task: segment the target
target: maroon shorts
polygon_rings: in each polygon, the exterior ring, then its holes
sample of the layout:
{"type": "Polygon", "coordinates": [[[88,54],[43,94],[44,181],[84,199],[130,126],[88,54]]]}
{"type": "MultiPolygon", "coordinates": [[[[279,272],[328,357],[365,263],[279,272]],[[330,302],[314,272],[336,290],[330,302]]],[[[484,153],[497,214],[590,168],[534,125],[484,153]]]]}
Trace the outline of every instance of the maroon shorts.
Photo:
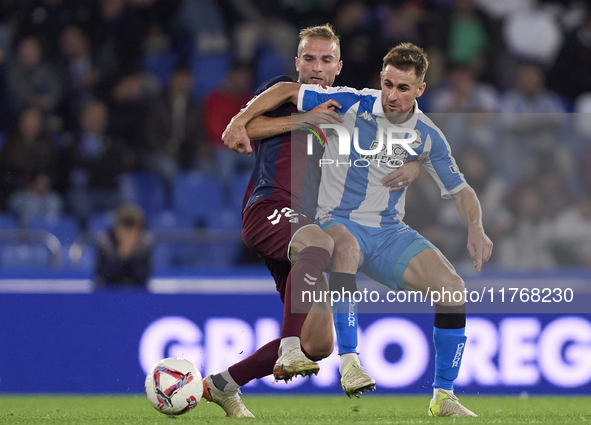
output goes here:
{"type": "Polygon", "coordinates": [[[288,251],[293,235],[301,228],[310,225],[315,225],[313,221],[304,215],[297,212],[288,206],[288,202],[269,199],[256,202],[244,212],[243,219],[242,236],[247,247],[257,253],[270,271],[275,281],[282,300],[284,300],[284,290],[291,267],[291,263],[288,257],[288,251]]]}

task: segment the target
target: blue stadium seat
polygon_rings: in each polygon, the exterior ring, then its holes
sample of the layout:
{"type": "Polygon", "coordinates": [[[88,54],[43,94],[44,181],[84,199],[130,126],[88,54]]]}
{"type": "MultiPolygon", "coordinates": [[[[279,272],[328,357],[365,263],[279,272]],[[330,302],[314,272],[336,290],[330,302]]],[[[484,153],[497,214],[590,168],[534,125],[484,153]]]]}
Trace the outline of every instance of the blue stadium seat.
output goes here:
{"type": "MultiPolygon", "coordinates": [[[[226,267],[234,264],[239,254],[243,244],[239,236],[236,241],[219,241],[213,240],[210,245],[207,254],[211,266],[220,267],[226,267]]],[[[227,209],[219,212],[216,221],[211,224],[210,229],[215,230],[235,231],[236,235],[240,235],[240,231],[242,227],[241,212],[236,209],[227,209]]]]}
{"type": "Polygon", "coordinates": [[[211,267],[229,267],[235,265],[237,259],[241,251],[242,246],[240,242],[218,242],[210,246],[207,255],[208,260],[207,265],[211,267]]]}
{"type": "Polygon", "coordinates": [[[32,220],[29,224],[29,228],[33,230],[42,230],[47,231],[55,235],[62,244],[63,245],[70,244],[76,241],[76,240],[79,235],[79,228],[77,220],[72,216],[66,214],[56,221],[51,221],[44,218],[39,218],[32,220]]]}
{"type": "Polygon", "coordinates": [[[223,209],[222,194],[221,186],[217,177],[208,173],[194,172],[181,172],[176,177],[174,183],[174,211],[181,216],[185,216],[196,222],[202,222],[207,226],[213,225],[217,220],[218,216],[223,209]]]}
{"type": "Polygon", "coordinates": [[[174,210],[166,210],[150,216],[148,219],[148,227],[152,230],[174,230],[189,229],[193,228],[193,221],[187,216],[183,214],[177,214],[174,210]]]}
{"type": "Polygon", "coordinates": [[[174,52],[165,51],[159,53],[149,54],[144,56],[142,66],[144,72],[151,73],[157,77],[161,87],[165,87],[168,85],[169,75],[174,69],[178,61],[178,54],[174,52]]]}
{"type": "Polygon", "coordinates": [[[71,244],[63,246],[62,251],[62,264],[67,268],[79,271],[86,271],[91,272],[95,271],[97,250],[96,245],[92,244],[85,245],[81,251],[81,255],[77,262],[73,264],[69,256],[69,252],[72,245],[71,244]]]}
{"type": "Polygon", "coordinates": [[[173,247],[169,244],[159,244],[155,245],[153,253],[153,267],[155,271],[162,271],[167,270],[173,267],[173,258],[174,252],[173,247]]]}
{"type": "Polygon", "coordinates": [[[142,171],[140,172],[131,172],[125,173],[121,176],[119,189],[122,200],[127,203],[134,203],[138,205],[145,211],[146,215],[150,215],[162,211],[165,207],[166,200],[165,187],[163,181],[157,176],[151,173],[142,171]]]}
{"type": "Polygon", "coordinates": [[[211,229],[229,230],[233,230],[240,231],[242,227],[241,211],[236,209],[224,209],[217,212],[215,221],[212,221],[208,227],[211,229]]]}
{"type": "MultiPolygon", "coordinates": [[[[214,236],[210,242],[192,242],[160,243],[155,246],[154,265],[155,269],[160,271],[172,268],[221,267],[233,265],[240,251],[241,242],[225,241],[218,241],[214,236]]],[[[193,221],[186,216],[177,214],[173,211],[167,211],[150,218],[150,230],[180,230],[193,228],[193,221]]],[[[210,230],[232,230],[239,231],[241,227],[239,211],[223,210],[216,214],[216,218],[210,230]]]]}
{"type": "Polygon", "coordinates": [[[207,244],[199,243],[170,243],[168,244],[157,244],[154,249],[153,262],[155,271],[161,271],[170,269],[208,267],[212,266],[211,257],[211,249],[207,244]]]}
{"type": "Polygon", "coordinates": [[[16,229],[19,227],[17,218],[12,214],[10,213],[4,212],[0,212],[0,230],[11,230],[16,229]]]}
{"type": "Polygon", "coordinates": [[[51,255],[48,249],[41,245],[36,244],[32,245],[24,243],[12,243],[10,244],[3,244],[0,248],[0,267],[3,269],[19,269],[42,268],[51,267],[51,255]]]}
{"type": "Polygon", "coordinates": [[[99,231],[105,231],[113,226],[115,213],[112,211],[105,211],[107,212],[96,213],[91,216],[88,221],[87,228],[88,231],[98,232],[99,231]]]}
{"type": "Polygon", "coordinates": [[[196,54],[191,61],[191,69],[196,77],[196,81],[193,94],[197,99],[201,100],[205,98],[209,92],[225,81],[228,72],[231,68],[233,59],[232,53],[224,53],[220,54],[196,54]]]}
{"type": "Polygon", "coordinates": [[[284,75],[286,72],[284,61],[280,54],[270,46],[266,45],[263,45],[258,48],[256,58],[254,80],[257,87],[268,80],[279,75],[284,75]]]}
{"type": "Polygon", "coordinates": [[[241,211],[244,197],[248,183],[250,182],[251,172],[243,172],[234,176],[234,178],[231,189],[231,200],[232,204],[231,207],[241,211]]]}

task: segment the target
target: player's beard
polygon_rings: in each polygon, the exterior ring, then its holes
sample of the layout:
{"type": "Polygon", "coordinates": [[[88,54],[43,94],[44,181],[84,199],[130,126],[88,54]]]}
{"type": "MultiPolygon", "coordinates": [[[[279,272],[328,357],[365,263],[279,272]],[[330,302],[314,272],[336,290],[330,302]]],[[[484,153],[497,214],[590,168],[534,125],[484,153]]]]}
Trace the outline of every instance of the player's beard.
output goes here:
{"type": "Polygon", "coordinates": [[[407,111],[399,112],[386,112],[388,109],[385,104],[382,104],[382,107],[385,113],[385,115],[389,122],[393,124],[400,124],[408,120],[410,116],[414,109],[414,101],[412,105],[407,111]]]}
{"type": "Polygon", "coordinates": [[[412,107],[409,111],[405,112],[385,113],[385,115],[389,122],[393,124],[400,124],[406,122],[409,118],[412,111],[412,107]]]}

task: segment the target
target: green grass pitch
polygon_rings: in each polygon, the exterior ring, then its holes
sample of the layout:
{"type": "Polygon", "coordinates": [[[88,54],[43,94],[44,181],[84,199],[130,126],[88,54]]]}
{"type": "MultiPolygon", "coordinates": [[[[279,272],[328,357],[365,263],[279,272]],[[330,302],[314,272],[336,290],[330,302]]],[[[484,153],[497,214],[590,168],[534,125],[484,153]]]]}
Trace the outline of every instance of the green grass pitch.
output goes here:
{"type": "Polygon", "coordinates": [[[369,394],[359,399],[348,399],[344,396],[244,396],[245,405],[256,415],[255,419],[225,418],[223,412],[217,405],[209,404],[202,400],[194,410],[182,416],[170,418],[161,414],[152,408],[145,397],[139,396],[50,396],[28,395],[0,396],[0,424],[73,424],[123,424],[169,425],[182,424],[227,424],[239,421],[251,424],[328,424],[332,425],[345,424],[433,424],[437,423],[510,424],[570,424],[591,423],[591,397],[534,397],[524,398],[510,397],[466,396],[460,399],[463,404],[479,414],[479,418],[431,418],[427,416],[429,396],[378,396],[369,394]]]}

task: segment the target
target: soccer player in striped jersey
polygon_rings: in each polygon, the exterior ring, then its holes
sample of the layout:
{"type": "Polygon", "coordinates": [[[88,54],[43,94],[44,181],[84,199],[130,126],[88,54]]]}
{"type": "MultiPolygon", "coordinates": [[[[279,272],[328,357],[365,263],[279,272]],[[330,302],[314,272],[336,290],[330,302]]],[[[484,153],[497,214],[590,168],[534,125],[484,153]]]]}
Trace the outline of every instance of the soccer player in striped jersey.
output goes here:
{"type": "MultiPolygon", "coordinates": [[[[285,304],[281,337],[263,346],[248,358],[232,366],[228,370],[204,378],[204,395],[206,399],[217,403],[231,416],[253,416],[242,403],[238,394],[239,387],[254,379],[263,377],[273,373],[276,379],[288,380],[297,375],[308,375],[319,369],[314,361],[329,356],[333,347],[333,331],[329,304],[298,304],[302,290],[326,284],[322,271],[327,267],[333,247],[332,239],[314,223],[318,181],[315,186],[307,181],[310,169],[307,165],[309,161],[305,151],[305,140],[293,140],[296,136],[291,132],[309,124],[340,123],[342,118],[327,105],[317,105],[310,114],[291,115],[298,111],[294,104],[280,106],[252,122],[249,130],[252,139],[262,139],[255,142],[256,164],[244,199],[243,216],[243,237],[247,246],[259,254],[273,275],[282,300],[285,304]],[[299,191],[305,185],[306,191],[299,191]]],[[[301,33],[296,62],[300,82],[331,86],[341,69],[339,40],[329,25],[304,29],[301,33]]],[[[403,172],[397,171],[392,178],[404,178],[409,184],[418,173],[411,166],[403,172]]],[[[281,81],[294,81],[286,77],[279,77],[263,84],[254,97],[281,81]]],[[[236,150],[251,153],[250,140],[236,150]]],[[[372,385],[376,383],[368,376],[361,386],[372,385]]],[[[349,240],[356,243],[354,237],[349,233],[349,240]]],[[[352,389],[360,390],[358,384],[352,389]]]]}
{"type": "Polygon", "coordinates": [[[380,182],[394,168],[409,160],[416,159],[426,168],[437,183],[444,198],[453,198],[460,214],[468,227],[468,249],[477,271],[491,257],[493,244],[483,230],[481,206],[474,191],[465,181],[452,156],[450,147],[441,131],[419,110],[416,99],[422,95],[426,87],[424,77],[429,63],[422,49],[410,43],[404,43],[390,50],[384,58],[381,79],[381,91],[368,89],[360,91],[341,87],[332,88],[295,84],[279,84],[260,97],[234,118],[222,138],[231,149],[248,138],[245,128],[252,118],[285,102],[297,102],[299,111],[309,110],[320,103],[338,108],[343,117],[342,126],[351,134],[358,132],[357,144],[349,137],[344,141],[350,149],[343,158],[339,150],[341,141],[331,140],[319,165],[323,165],[317,212],[318,223],[339,245],[339,236],[348,232],[355,236],[360,245],[359,270],[391,288],[417,290],[430,297],[436,292],[440,293],[440,302],[436,303],[433,336],[436,351],[434,389],[428,412],[431,416],[477,416],[460,404],[453,392],[453,384],[458,375],[466,342],[465,331],[466,316],[464,297],[444,297],[444,291],[453,294],[464,294],[465,285],[451,264],[436,247],[403,222],[405,191],[390,192],[380,182]],[[411,135],[417,137],[412,143],[401,141],[389,151],[384,133],[411,135]]]}

